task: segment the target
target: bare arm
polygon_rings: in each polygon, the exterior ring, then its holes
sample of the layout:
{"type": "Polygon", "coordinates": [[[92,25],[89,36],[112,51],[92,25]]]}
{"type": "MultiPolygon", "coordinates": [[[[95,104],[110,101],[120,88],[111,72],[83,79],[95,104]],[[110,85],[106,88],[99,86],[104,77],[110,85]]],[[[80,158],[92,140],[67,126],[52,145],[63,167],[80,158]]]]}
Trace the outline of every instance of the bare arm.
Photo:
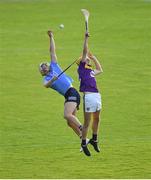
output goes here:
{"type": "Polygon", "coordinates": [[[85,36],[83,48],[83,52],[81,61],[84,61],[82,62],[86,61],[86,59],[88,52],[88,41],[89,33],[87,32],[86,31],[85,36]]]}
{"type": "Polygon", "coordinates": [[[94,63],[95,64],[94,75],[97,75],[103,72],[102,66],[101,65],[97,58],[92,54],[90,52],[88,55],[89,57],[94,63]]]}
{"type": "Polygon", "coordinates": [[[51,61],[58,63],[57,62],[56,49],[55,51],[56,47],[55,49],[55,41],[54,40],[52,31],[48,30],[50,31],[47,32],[50,39],[50,50],[49,48],[50,52],[50,55],[51,61]]]}
{"type": "Polygon", "coordinates": [[[53,78],[46,83],[45,82],[44,87],[48,88],[51,87],[53,82],[59,78],[55,76],[53,78]]]}

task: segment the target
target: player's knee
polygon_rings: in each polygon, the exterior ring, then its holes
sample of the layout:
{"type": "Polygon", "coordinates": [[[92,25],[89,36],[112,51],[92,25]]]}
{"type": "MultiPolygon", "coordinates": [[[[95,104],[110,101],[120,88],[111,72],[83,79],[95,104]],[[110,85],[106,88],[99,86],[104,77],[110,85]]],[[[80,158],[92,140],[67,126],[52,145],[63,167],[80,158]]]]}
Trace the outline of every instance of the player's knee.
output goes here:
{"type": "Polygon", "coordinates": [[[70,120],[71,116],[70,114],[64,114],[64,120],[65,118],[68,122],[70,120]]]}
{"type": "Polygon", "coordinates": [[[70,128],[72,126],[71,119],[71,115],[69,114],[64,114],[64,119],[66,119],[67,123],[67,124],[70,128]]]}

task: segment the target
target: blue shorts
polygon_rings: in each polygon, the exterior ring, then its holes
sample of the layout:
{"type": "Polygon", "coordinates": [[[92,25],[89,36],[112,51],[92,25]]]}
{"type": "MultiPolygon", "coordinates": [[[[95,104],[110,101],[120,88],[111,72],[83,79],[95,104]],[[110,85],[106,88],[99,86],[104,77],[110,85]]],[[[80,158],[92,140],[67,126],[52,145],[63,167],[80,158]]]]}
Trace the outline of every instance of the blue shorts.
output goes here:
{"type": "Polygon", "coordinates": [[[65,94],[64,98],[65,96],[65,103],[68,102],[76,102],[77,104],[77,109],[79,109],[80,101],[80,95],[76,89],[72,87],[70,88],[69,88],[65,94]]]}

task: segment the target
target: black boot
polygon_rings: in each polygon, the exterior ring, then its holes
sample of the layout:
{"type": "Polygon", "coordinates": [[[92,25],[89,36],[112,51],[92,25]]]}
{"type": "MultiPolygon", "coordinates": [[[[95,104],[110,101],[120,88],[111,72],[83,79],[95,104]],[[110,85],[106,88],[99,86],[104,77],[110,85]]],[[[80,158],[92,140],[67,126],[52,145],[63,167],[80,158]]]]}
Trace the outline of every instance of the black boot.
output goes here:
{"type": "Polygon", "coordinates": [[[98,146],[98,142],[93,140],[94,139],[90,139],[89,143],[91,144],[96,152],[100,152],[100,148],[98,146]]]}
{"type": "Polygon", "coordinates": [[[81,144],[81,148],[82,146],[83,152],[86,154],[84,155],[91,156],[89,149],[88,150],[86,143],[85,145],[81,144]]]}

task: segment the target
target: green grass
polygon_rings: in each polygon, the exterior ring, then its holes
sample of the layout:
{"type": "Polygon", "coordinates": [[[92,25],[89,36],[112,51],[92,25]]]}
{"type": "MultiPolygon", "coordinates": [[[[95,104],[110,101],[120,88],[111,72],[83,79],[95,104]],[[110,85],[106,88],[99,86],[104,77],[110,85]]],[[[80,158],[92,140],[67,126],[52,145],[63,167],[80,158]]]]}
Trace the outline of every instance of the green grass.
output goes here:
{"type": "MultiPolygon", "coordinates": [[[[69,179],[74,178],[89,179],[112,178],[151,178],[151,95],[151,20],[151,1],[143,0],[46,0],[0,0],[0,99],[0,178],[60,178],[69,179]],[[60,64],[63,68],[67,67],[71,62],[81,54],[83,41],[84,29],[84,19],[80,11],[81,8],[87,8],[91,13],[89,21],[90,31],[91,36],[89,42],[89,47],[101,60],[104,72],[102,75],[97,77],[98,85],[101,90],[103,103],[103,107],[99,137],[102,149],[101,154],[96,154],[91,148],[92,158],[85,157],[83,153],[79,153],[80,141],[67,126],[63,117],[63,106],[64,98],[53,91],[42,87],[42,80],[37,68],[39,63],[45,59],[49,59],[49,43],[46,31],[50,28],[54,30],[57,49],[57,53],[60,64]],[[62,22],[65,26],[64,30],[60,30],[58,27],[62,22]]],[[[76,65],[67,71],[74,78],[74,85],[77,89],[79,84],[76,71],[76,65]]],[[[82,103],[78,116],[81,122],[83,122],[82,103]]]]}

